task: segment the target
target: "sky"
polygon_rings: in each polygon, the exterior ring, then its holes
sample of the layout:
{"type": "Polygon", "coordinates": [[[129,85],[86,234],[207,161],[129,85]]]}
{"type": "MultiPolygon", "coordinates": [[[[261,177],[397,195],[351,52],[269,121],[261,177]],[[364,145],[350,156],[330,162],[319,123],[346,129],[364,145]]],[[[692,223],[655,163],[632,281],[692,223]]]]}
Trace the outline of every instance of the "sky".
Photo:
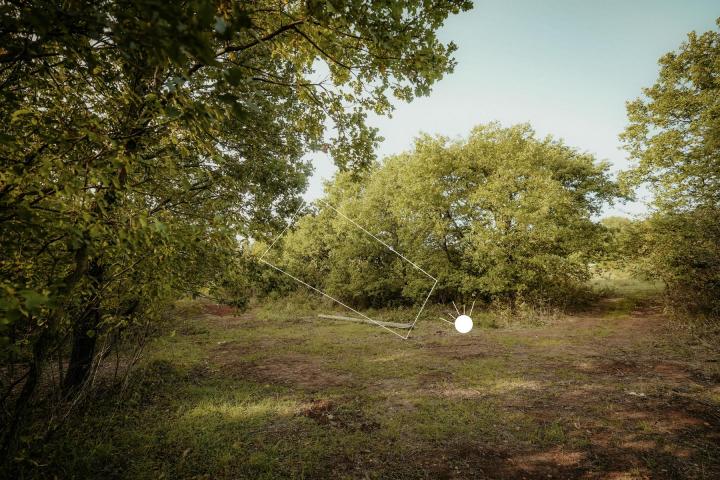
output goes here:
{"type": "MultiPolygon", "coordinates": [[[[642,88],[653,84],[658,74],[657,60],[664,54],[678,48],[691,30],[702,32],[716,28],[714,20],[720,16],[720,2],[707,0],[612,0],[600,2],[573,0],[476,0],[473,10],[450,18],[439,33],[440,40],[455,42],[458,46],[455,56],[458,64],[454,71],[436,84],[429,96],[416,99],[410,104],[398,102],[391,118],[373,116],[369,121],[385,139],[376,150],[379,158],[411,149],[415,137],[422,132],[458,138],[466,137],[473,126],[496,120],[507,126],[528,121],[541,137],[549,134],[580,150],[594,154],[598,160],[609,160],[614,173],[630,165],[618,137],[627,124],[625,102],[640,96],[642,88]]],[[[330,159],[318,153],[311,158],[315,171],[305,198],[309,200],[322,195],[322,181],[331,178],[335,170],[330,159]]],[[[648,209],[643,201],[606,207],[605,215],[641,216],[648,209]]],[[[642,191],[640,197],[647,200],[649,195],[642,191]]]]}

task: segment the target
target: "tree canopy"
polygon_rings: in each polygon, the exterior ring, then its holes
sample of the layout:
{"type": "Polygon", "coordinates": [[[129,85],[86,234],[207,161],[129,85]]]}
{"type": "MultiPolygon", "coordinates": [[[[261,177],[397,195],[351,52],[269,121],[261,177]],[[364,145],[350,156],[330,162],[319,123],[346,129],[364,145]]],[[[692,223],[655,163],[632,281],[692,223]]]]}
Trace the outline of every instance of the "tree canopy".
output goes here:
{"type": "MultiPolygon", "coordinates": [[[[390,113],[392,97],[406,101],[429,92],[432,84],[454,68],[453,45],[440,42],[435,33],[449,15],[471,7],[468,1],[343,1],[255,2],[196,0],[180,3],[151,0],[61,1],[33,1],[0,4],[0,163],[0,247],[4,253],[0,262],[0,337],[3,363],[28,367],[11,374],[3,389],[24,386],[11,417],[18,420],[37,384],[43,362],[51,355],[63,357],[71,344],[64,391],[69,392],[82,384],[94,362],[98,337],[109,346],[136,321],[150,322],[165,300],[182,293],[228,284],[223,279],[238,256],[237,236],[262,236],[274,230],[297,205],[310,168],[304,154],[326,148],[342,170],[363,170],[372,160],[378,133],[365,124],[366,112],[390,113]]],[[[7,446],[15,432],[15,424],[10,424],[3,446],[7,446]]]]}
{"type": "Polygon", "coordinates": [[[625,180],[634,186],[649,183],[655,194],[653,215],[637,231],[641,242],[632,242],[627,254],[634,259],[640,254],[645,272],[663,279],[668,286],[667,293],[674,306],[684,310],[692,310],[716,315],[720,313],[720,172],[720,31],[710,31],[700,34],[692,32],[678,50],[665,55],[659,60],[660,70],[656,84],[643,90],[644,96],[627,104],[629,124],[622,137],[635,164],[625,175],[625,180]]]}
{"type": "Polygon", "coordinates": [[[604,203],[619,196],[618,186],[608,178],[607,165],[552,138],[539,139],[527,124],[502,129],[497,123],[476,127],[466,141],[451,141],[444,137],[419,137],[413,151],[389,158],[359,180],[342,173],[327,187],[327,197],[317,205],[316,213],[299,219],[297,228],[286,237],[280,262],[297,276],[357,305],[422,301],[433,283],[389,249],[323,205],[329,203],[439,279],[435,298],[445,300],[475,296],[489,300],[497,298],[514,302],[519,298],[557,302],[589,276],[588,264],[599,251],[605,228],[592,220],[604,203]]]}

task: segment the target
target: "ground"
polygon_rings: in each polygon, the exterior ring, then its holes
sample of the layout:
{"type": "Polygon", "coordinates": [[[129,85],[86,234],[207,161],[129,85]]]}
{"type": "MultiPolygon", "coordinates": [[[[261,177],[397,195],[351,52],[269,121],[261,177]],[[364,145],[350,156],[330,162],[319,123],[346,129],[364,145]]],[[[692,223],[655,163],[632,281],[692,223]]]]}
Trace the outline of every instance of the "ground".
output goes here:
{"type": "Polygon", "coordinates": [[[307,313],[292,315],[292,307],[256,309],[237,315],[215,306],[189,315],[150,346],[143,361],[141,381],[130,388],[128,399],[118,406],[111,398],[84,412],[45,447],[45,461],[38,468],[45,476],[121,478],[376,478],[381,479],[562,478],[602,479],[681,478],[720,478],[720,367],[716,347],[665,317],[659,308],[624,297],[608,298],[589,311],[555,317],[548,324],[512,325],[499,328],[477,328],[463,336],[435,317],[425,317],[407,342],[377,327],[319,319],[307,313]]]}

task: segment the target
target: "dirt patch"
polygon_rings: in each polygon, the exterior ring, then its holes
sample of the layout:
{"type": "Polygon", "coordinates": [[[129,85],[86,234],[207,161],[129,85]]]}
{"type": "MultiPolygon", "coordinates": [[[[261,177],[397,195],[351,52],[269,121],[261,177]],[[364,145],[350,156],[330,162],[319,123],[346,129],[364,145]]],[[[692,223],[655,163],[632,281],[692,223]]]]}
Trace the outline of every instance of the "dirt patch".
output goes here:
{"type": "Polygon", "coordinates": [[[251,374],[259,379],[272,383],[277,383],[289,386],[296,387],[312,391],[317,391],[334,387],[348,387],[353,385],[352,377],[348,374],[335,371],[316,358],[307,355],[297,354],[289,354],[251,363],[249,369],[251,374]]]}
{"type": "MultiPolygon", "coordinates": [[[[219,374],[233,378],[251,379],[263,383],[277,384],[305,389],[311,391],[317,391],[334,387],[350,387],[354,384],[352,378],[349,374],[338,372],[313,356],[294,353],[262,359],[252,359],[242,358],[264,350],[261,340],[250,345],[231,342],[219,345],[213,352],[210,358],[210,362],[219,374]]],[[[279,350],[282,342],[274,341],[272,349],[279,350]]],[[[289,347],[300,342],[287,341],[283,347],[289,347]]]]}
{"type": "Polygon", "coordinates": [[[207,313],[203,315],[203,320],[211,325],[224,328],[236,328],[240,326],[250,328],[261,326],[262,322],[258,321],[254,315],[250,314],[240,314],[232,313],[221,315],[207,313]]]}
{"type": "Polygon", "coordinates": [[[666,379],[678,382],[685,382],[693,375],[682,366],[677,364],[665,362],[667,363],[658,363],[653,368],[654,373],[666,379]]]}
{"type": "Polygon", "coordinates": [[[417,375],[418,387],[422,390],[432,390],[443,386],[452,381],[453,373],[446,371],[434,370],[417,375]]]}
{"type": "Polygon", "coordinates": [[[222,364],[244,356],[255,354],[260,352],[286,350],[304,344],[307,340],[296,338],[280,338],[265,337],[244,341],[221,341],[213,349],[210,357],[212,361],[222,364]]]}
{"type": "Polygon", "coordinates": [[[557,468],[567,468],[576,469],[583,464],[586,456],[585,452],[577,451],[570,451],[556,447],[545,451],[522,453],[515,455],[510,459],[510,463],[516,466],[522,471],[535,473],[546,470],[548,467],[557,468]]]}
{"type": "Polygon", "coordinates": [[[542,451],[512,450],[474,443],[452,443],[454,444],[438,446],[435,450],[420,452],[413,456],[425,474],[423,478],[442,479],[554,479],[581,478],[605,478],[588,475],[589,463],[586,458],[586,452],[562,449],[558,447],[542,451]]]}
{"type": "Polygon", "coordinates": [[[492,356],[494,352],[494,348],[486,342],[480,341],[475,342],[451,343],[445,343],[431,342],[424,345],[425,348],[434,355],[444,358],[459,360],[463,360],[477,358],[483,358],[492,356]]]}
{"type": "Polygon", "coordinates": [[[703,429],[710,426],[710,424],[682,409],[674,408],[664,408],[660,407],[654,402],[646,402],[646,405],[638,405],[634,407],[626,407],[613,412],[609,417],[623,423],[625,427],[625,431],[641,431],[651,434],[678,434],[693,429],[703,429]]]}
{"type": "Polygon", "coordinates": [[[228,305],[216,304],[204,304],[203,309],[204,313],[211,315],[218,316],[228,316],[233,315],[237,313],[237,308],[228,305]]]}
{"type": "Polygon", "coordinates": [[[606,375],[616,377],[630,377],[634,376],[657,377],[664,382],[679,383],[686,383],[692,379],[695,374],[682,365],[670,362],[666,362],[652,363],[652,359],[646,359],[642,364],[632,359],[608,359],[606,360],[586,360],[576,363],[575,368],[582,373],[606,375]]]}
{"type": "Polygon", "coordinates": [[[310,418],[317,420],[321,423],[327,423],[328,420],[332,418],[331,412],[334,410],[334,404],[329,400],[312,400],[307,406],[302,409],[302,414],[310,418]]]}
{"type": "Polygon", "coordinates": [[[482,444],[464,442],[454,443],[447,445],[439,445],[432,450],[424,449],[414,454],[412,459],[425,474],[424,478],[443,480],[456,479],[484,479],[519,478],[512,476],[508,476],[507,461],[508,453],[482,444]]]}
{"type": "Polygon", "coordinates": [[[322,399],[312,401],[306,406],[302,410],[301,414],[314,420],[321,425],[353,431],[362,431],[368,433],[377,429],[380,425],[376,422],[368,420],[364,417],[360,411],[341,407],[329,400],[322,399]]]}
{"type": "Polygon", "coordinates": [[[577,383],[579,384],[569,386],[559,391],[556,400],[558,404],[567,407],[572,407],[579,410],[590,408],[598,403],[598,399],[602,399],[606,401],[621,401],[620,395],[626,395],[619,391],[612,385],[607,385],[596,383],[577,383]]]}
{"type": "Polygon", "coordinates": [[[600,362],[595,366],[594,371],[596,373],[615,376],[626,376],[636,374],[640,371],[637,362],[630,360],[620,360],[614,359],[600,362]]]}

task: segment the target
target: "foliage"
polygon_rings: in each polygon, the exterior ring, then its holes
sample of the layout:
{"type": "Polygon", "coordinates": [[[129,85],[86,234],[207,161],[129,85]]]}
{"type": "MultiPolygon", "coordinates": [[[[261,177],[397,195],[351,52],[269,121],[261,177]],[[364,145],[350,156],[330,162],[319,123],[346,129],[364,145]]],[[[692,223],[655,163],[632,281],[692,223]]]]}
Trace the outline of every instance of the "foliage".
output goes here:
{"type": "Polygon", "coordinates": [[[649,184],[655,192],[655,212],[641,230],[643,244],[637,247],[644,250],[646,269],[661,278],[668,286],[669,298],[675,306],[716,315],[720,314],[720,210],[720,76],[720,31],[709,31],[702,34],[691,32],[677,52],[671,52],[661,58],[659,77],[652,87],[644,89],[644,97],[628,103],[628,115],[630,123],[622,137],[635,164],[624,176],[631,185],[649,184]]]}
{"type": "Polygon", "coordinates": [[[660,279],[665,285],[665,297],[669,306],[675,311],[681,313],[697,313],[715,317],[720,316],[720,305],[717,300],[720,294],[720,218],[715,211],[707,211],[701,207],[687,212],[657,212],[644,221],[634,222],[620,241],[619,246],[623,265],[628,265],[637,273],[648,277],[660,279]]]}
{"type": "Polygon", "coordinates": [[[195,0],[180,3],[137,0],[42,2],[6,2],[0,5],[0,121],[4,127],[0,139],[0,249],[0,337],[3,363],[13,367],[3,373],[3,453],[17,434],[17,423],[30,402],[46,359],[57,357],[60,365],[69,359],[64,384],[68,394],[84,383],[96,357],[97,339],[135,324],[151,322],[165,303],[179,295],[205,288],[226,293],[237,277],[224,274],[238,250],[237,237],[262,236],[279,227],[269,219],[282,218],[296,207],[310,167],[302,157],[308,152],[327,147],[341,169],[360,169],[371,160],[377,134],[364,123],[366,112],[389,113],[391,96],[405,100],[428,93],[431,84],[453,69],[452,44],[442,44],[434,34],[449,14],[469,8],[469,1],[404,2],[254,2],[195,0]]]}
{"type": "Polygon", "coordinates": [[[327,198],[317,203],[317,212],[299,219],[297,228],[286,237],[280,262],[301,279],[357,305],[386,305],[396,302],[422,302],[433,282],[394,253],[401,252],[439,280],[435,298],[441,301],[460,298],[505,299],[514,305],[519,296],[534,301],[561,301],[589,276],[588,262],[600,252],[605,228],[591,220],[605,201],[613,200],[619,193],[618,186],[607,177],[607,164],[597,164],[591,155],[581,153],[552,138],[538,139],[527,124],[504,129],[495,123],[475,128],[467,141],[450,141],[446,138],[425,136],[418,139],[414,151],[389,158],[359,180],[342,173],[327,187],[327,198]],[[386,247],[325,205],[330,204],[373,234],[390,248],[386,247]]]}

